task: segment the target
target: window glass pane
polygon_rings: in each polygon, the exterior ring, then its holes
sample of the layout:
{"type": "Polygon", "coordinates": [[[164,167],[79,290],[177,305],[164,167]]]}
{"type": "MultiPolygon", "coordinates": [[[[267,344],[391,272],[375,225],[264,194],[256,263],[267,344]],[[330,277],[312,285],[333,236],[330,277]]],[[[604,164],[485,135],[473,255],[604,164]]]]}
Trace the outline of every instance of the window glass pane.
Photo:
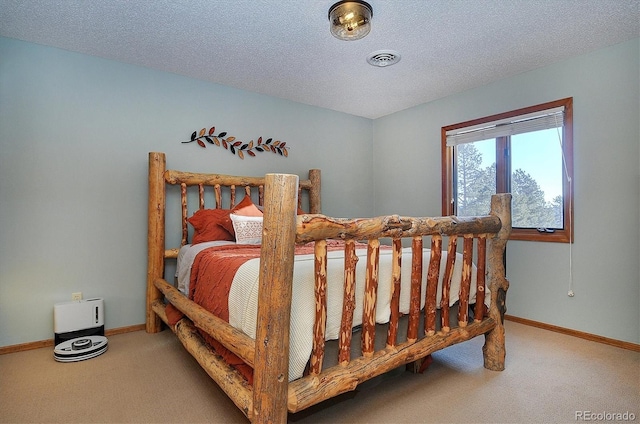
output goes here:
{"type": "Polygon", "coordinates": [[[512,224],[514,228],[548,228],[559,229],[564,228],[563,221],[563,169],[561,145],[562,128],[544,130],[511,136],[511,166],[512,224]]]}
{"type": "Polygon", "coordinates": [[[457,208],[456,215],[461,216],[470,216],[485,215],[489,212],[491,195],[495,194],[496,180],[496,155],[495,138],[471,143],[463,144],[456,146],[456,170],[457,208]]]}

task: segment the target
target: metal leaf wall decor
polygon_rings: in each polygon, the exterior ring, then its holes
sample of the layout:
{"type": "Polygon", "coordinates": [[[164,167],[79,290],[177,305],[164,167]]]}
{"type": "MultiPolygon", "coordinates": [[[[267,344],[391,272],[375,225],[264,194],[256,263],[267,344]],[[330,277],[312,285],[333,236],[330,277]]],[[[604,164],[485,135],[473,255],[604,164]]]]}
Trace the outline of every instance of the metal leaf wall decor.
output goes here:
{"type": "Polygon", "coordinates": [[[247,143],[236,139],[236,137],[230,136],[225,131],[215,134],[215,126],[209,129],[203,128],[199,131],[194,131],[191,135],[190,140],[181,142],[184,143],[196,142],[201,148],[206,148],[208,144],[222,147],[243,160],[246,154],[253,157],[256,156],[256,152],[260,153],[269,152],[283,156],[288,157],[288,147],[285,142],[274,140],[270,137],[264,141],[260,136],[255,143],[253,139],[247,143]]]}

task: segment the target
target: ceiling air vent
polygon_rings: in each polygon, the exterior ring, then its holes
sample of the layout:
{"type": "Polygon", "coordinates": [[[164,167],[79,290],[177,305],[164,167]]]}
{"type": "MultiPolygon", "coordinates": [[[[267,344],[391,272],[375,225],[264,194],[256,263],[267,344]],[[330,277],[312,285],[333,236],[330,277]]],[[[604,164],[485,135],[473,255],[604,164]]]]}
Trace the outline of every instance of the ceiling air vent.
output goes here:
{"type": "Polygon", "coordinates": [[[391,50],[380,50],[372,53],[367,56],[367,62],[373,66],[380,67],[386,67],[394,64],[399,62],[401,58],[400,54],[398,52],[391,50]]]}

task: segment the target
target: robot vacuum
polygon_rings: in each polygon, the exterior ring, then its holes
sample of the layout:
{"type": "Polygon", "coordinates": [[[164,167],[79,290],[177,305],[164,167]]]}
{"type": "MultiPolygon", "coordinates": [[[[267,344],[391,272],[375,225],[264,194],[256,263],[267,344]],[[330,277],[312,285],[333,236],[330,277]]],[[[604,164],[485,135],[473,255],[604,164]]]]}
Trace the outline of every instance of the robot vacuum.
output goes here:
{"type": "Polygon", "coordinates": [[[100,355],[106,351],[108,346],[107,338],[103,336],[84,336],[65,341],[55,346],[54,351],[54,360],[61,362],[75,362],[93,358],[100,355]]]}

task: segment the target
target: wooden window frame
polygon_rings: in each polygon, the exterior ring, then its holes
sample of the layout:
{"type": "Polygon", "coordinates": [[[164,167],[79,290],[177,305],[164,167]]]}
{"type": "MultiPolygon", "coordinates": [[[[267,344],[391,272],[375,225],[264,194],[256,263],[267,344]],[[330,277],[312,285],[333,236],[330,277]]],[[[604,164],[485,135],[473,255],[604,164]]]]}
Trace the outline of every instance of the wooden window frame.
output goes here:
{"type": "MultiPolygon", "coordinates": [[[[573,172],[573,98],[571,97],[472,120],[442,127],[441,134],[442,164],[442,212],[444,216],[455,215],[453,166],[455,157],[454,148],[446,145],[446,132],[499,120],[564,106],[564,120],[562,130],[564,169],[570,180],[563,178],[563,206],[564,228],[556,229],[552,232],[542,232],[532,228],[513,228],[510,239],[517,240],[570,243],[574,242],[574,198],[575,186],[573,172]]],[[[502,174],[509,175],[511,171],[504,166],[508,161],[502,163],[496,158],[496,175],[502,174]]],[[[498,183],[497,192],[504,192],[505,188],[503,183],[498,183]]],[[[501,145],[504,150],[504,142],[497,142],[496,146],[501,145]]]]}

